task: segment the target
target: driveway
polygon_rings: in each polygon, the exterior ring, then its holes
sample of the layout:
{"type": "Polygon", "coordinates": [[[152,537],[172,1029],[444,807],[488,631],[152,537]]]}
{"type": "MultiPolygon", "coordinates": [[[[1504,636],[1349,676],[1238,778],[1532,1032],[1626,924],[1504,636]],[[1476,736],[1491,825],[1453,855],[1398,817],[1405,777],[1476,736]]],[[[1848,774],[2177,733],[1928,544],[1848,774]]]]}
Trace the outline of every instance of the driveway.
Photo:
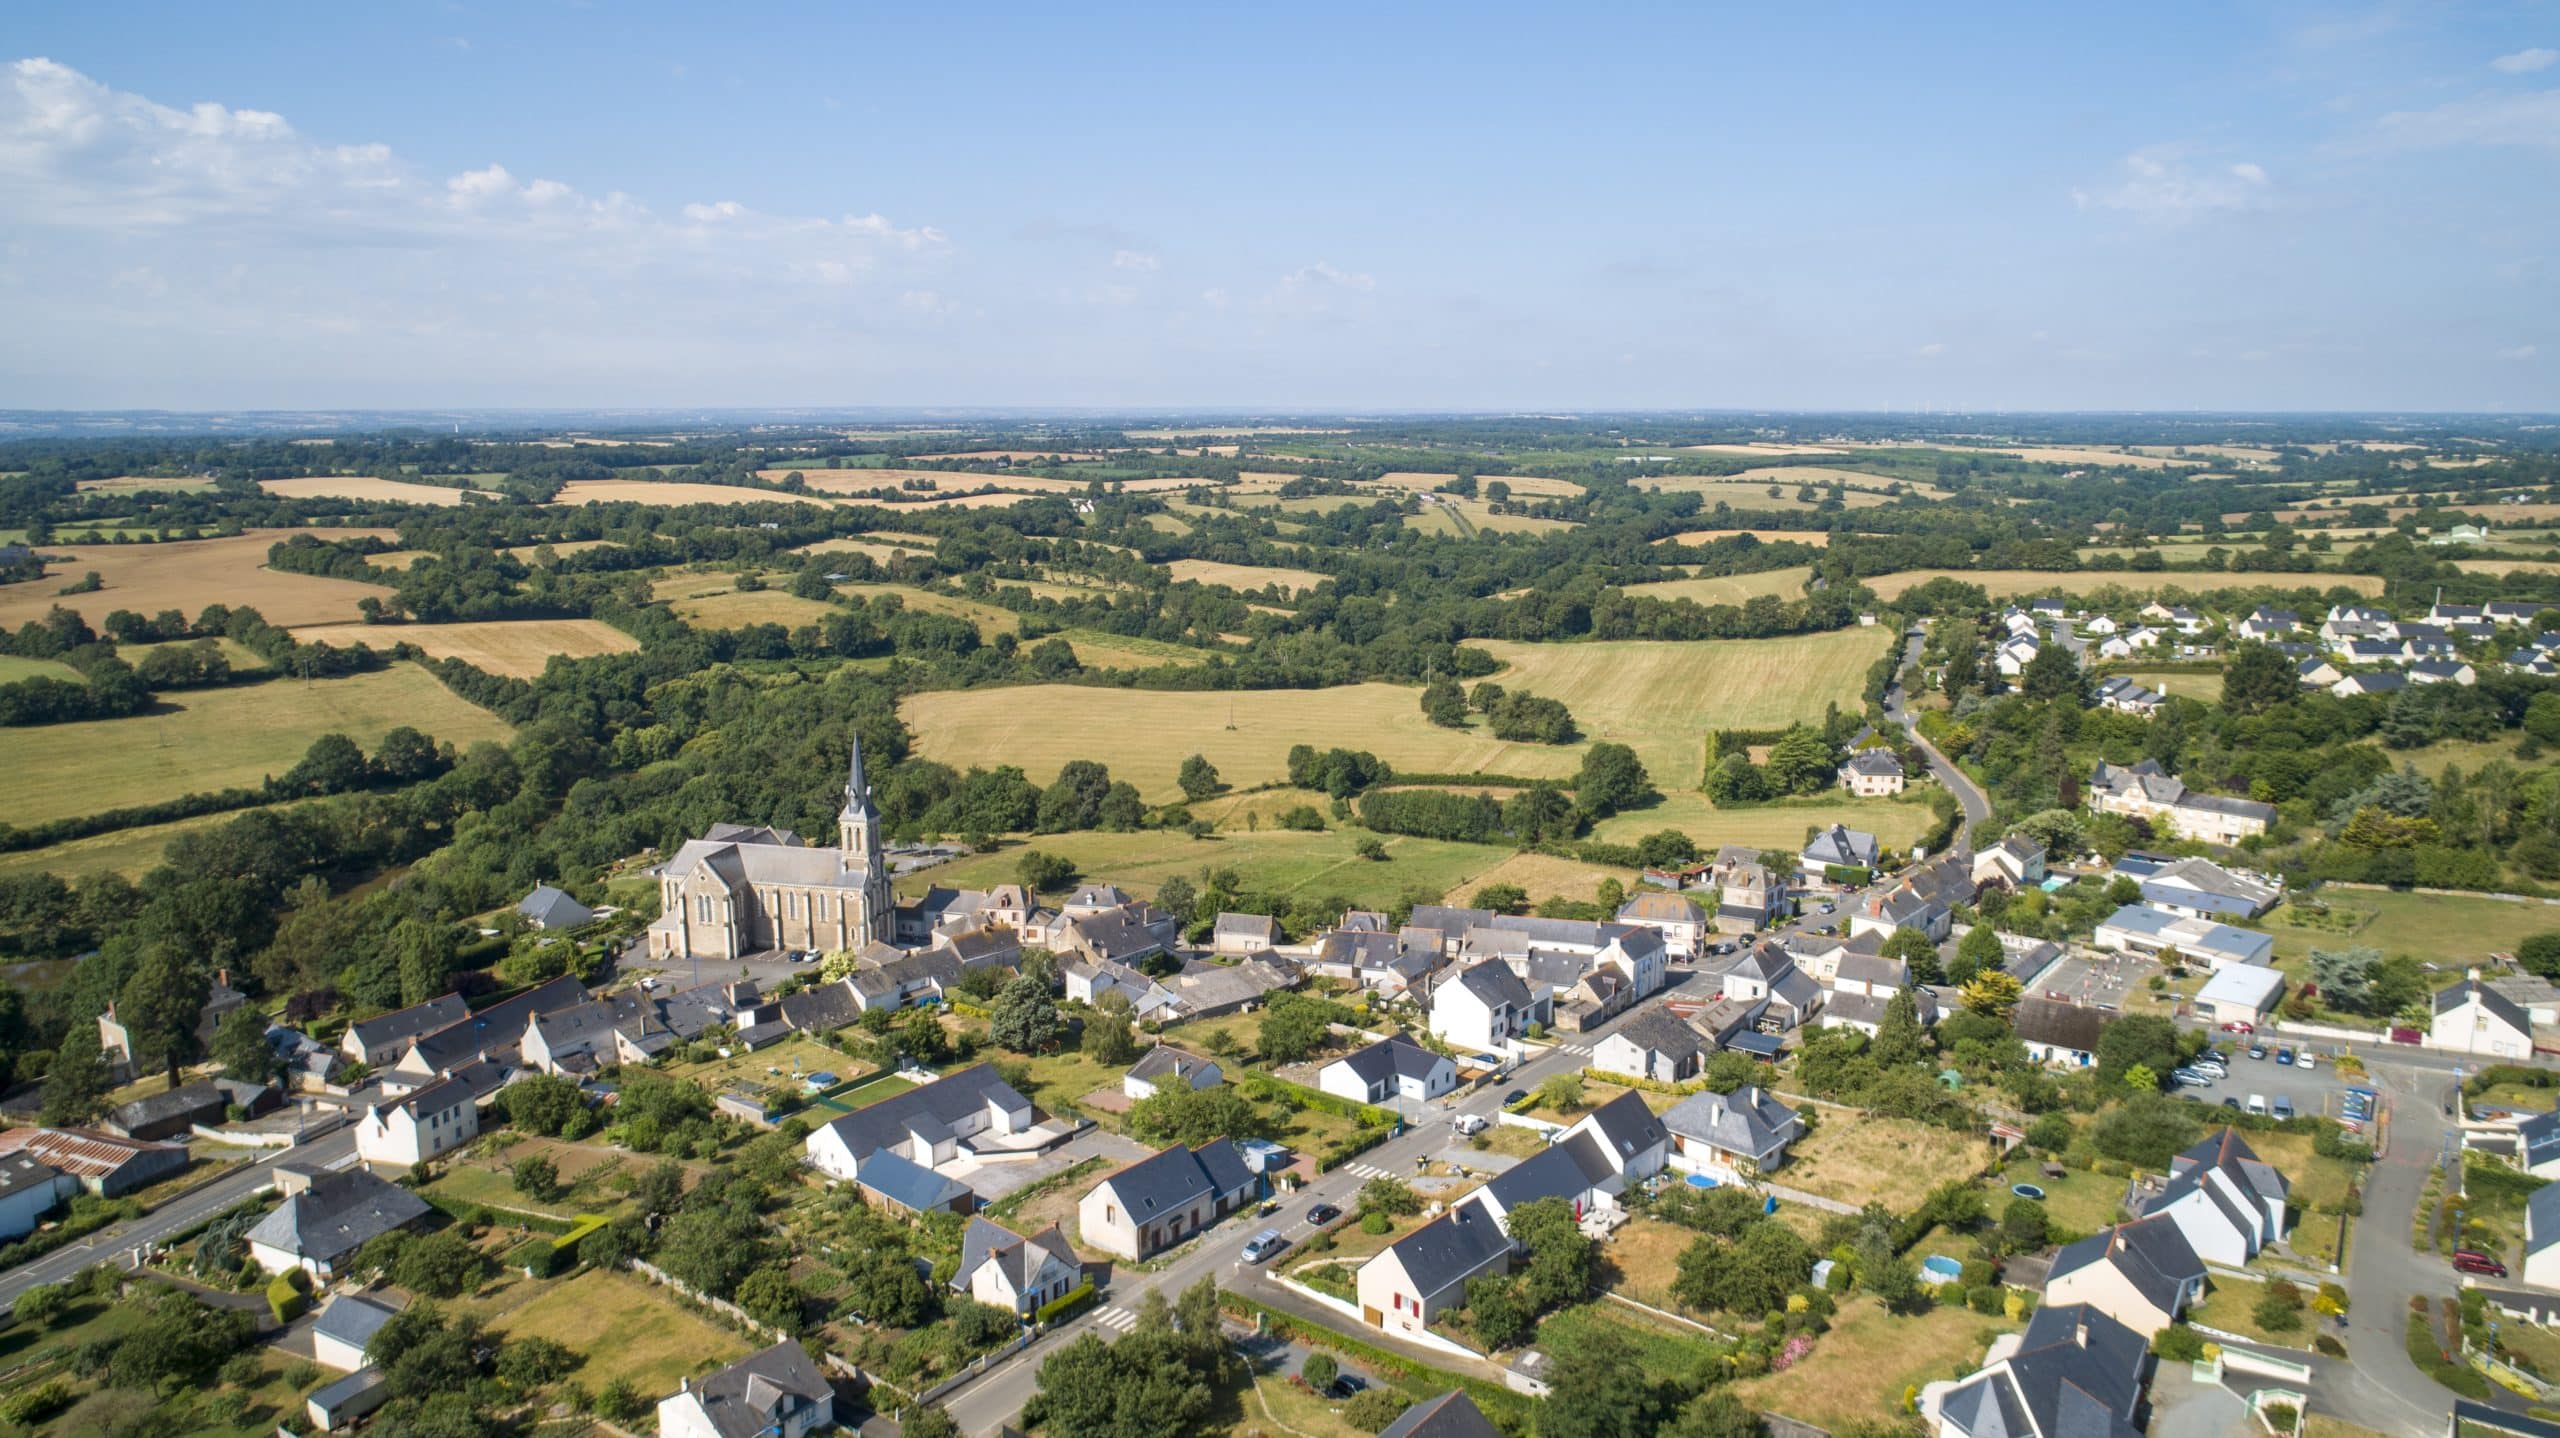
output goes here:
{"type": "Polygon", "coordinates": [[[989,1203],[1092,1158],[1101,1156],[1117,1166],[1145,1157],[1154,1151],[1126,1137],[1092,1128],[1034,1156],[947,1164],[940,1171],[969,1185],[983,1202],[989,1203]]]}

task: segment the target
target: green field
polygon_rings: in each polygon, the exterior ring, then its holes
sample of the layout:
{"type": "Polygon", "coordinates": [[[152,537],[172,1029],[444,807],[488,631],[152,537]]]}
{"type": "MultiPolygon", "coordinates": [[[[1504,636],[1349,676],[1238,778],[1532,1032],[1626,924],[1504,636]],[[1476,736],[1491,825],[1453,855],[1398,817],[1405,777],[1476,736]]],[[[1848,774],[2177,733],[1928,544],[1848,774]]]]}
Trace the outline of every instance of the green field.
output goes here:
{"type": "Polygon", "coordinates": [[[408,725],[463,749],[483,739],[505,739],[513,732],[503,720],[457,697],[417,666],[400,663],[380,672],[306,682],[289,680],[164,696],[160,712],[127,718],[29,727],[11,731],[13,822],[34,823],[158,801],[184,794],[254,786],[293,767],[316,737],[336,731],[369,748],[392,728],[408,725]]]}
{"type": "Polygon", "coordinates": [[[2165,695],[2190,698],[2209,703],[2219,702],[2222,690],[2222,676],[2218,671],[2200,670],[2153,671],[2136,669],[2123,672],[2136,683],[2165,695]]]}
{"type": "MultiPolygon", "coordinates": [[[[217,826],[256,810],[240,810],[204,815],[162,824],[117,830],[41,848],[0,853],[0,876],[49,871],[72,880],[110,871],[134,879],[159,864],[167,844],[183,834],[217,826]]],[[[264,806],[272,810],[290,806],[264,806]]]]}
{"type": "Polygon", "coordinates": [[[982,886],[1013,881],[1023,851],[1033,848],[1070,858],[1087,875],[1105,878],[1142,897],[1151,896],[1166,878],[1194,876],[1203,865],[1235,869],[1254,890],[1290,895],[1338,896],[1356,907],[1387,907],[1409,888],[1441,895],[1512,857],[1510,851],[1494,847],[1394,836],[1382,838],[1389,858],[1383,862],[1359,859],[1353,852],[1353,837],[1338,830],[1321,833],[1266,830],[1256,833],[1229,833],[1202,840],[1163,830],[1126,833],[1085,832],[1041,836],[922,871],[901,885],[907,892],[919,892],[925,885],[982,886]]]}
{"type": "Polygon", "coordinates": [[[2362,920],[2351,933],[2295,927],[2280,921],[2291,907],[2278,908],[2264,925],[2275,938],[2275,959],[2294,977],[2302,972],[2311,949],[2369,945],[2388,955],[2412,954],[2451,971],[2485,960],[2491,952],[2513,953],[2525,936],[2560,929],[2560,908],[2533,902],[2513,902],[2484,898],[2330,888],[2318,894],[2335,911],[2352,912],[2362,920]]]}
{"type": "Polygon", "coordinates": [[[69,682],[85,682],[84,677],[75,669],[57,660],[29,658],[11,655],[0,655],[0,684],[13,683],[33,678],[43,677],[69,682]]]}
{"type": "Polygon", "coordinates": [[[1802,847],[1808,830],[1836,823],[1874,834],[1888,848],[1905,848],[1919,841],[1935,823],[1935,812],[1917,800],[1853,799],[1836,790],[1831,798],[1720,810],[1700,792],[1673,788],[1680,776],[1657,776],[1657,786],[1667,789],[1662,802],[1649,808],[1624,812],[1596,825],[1592,837],[1610,843],[1632,843],[1646,834],[1673,828],[1690,835],[1706,851],[1725,844],[1792,850],[1802,847]]]}
{"type": "Polygon", "coordinates": [[[1624,587],[1628,595],[1662,600],[1687,599],[1703,605],[1740,605],[1752,598],[1766,595],[1784,600],[1802,597],[1804,586],[1812,571],[1807,565],[1740,575],[1700,577],[1634,584],[1624,587]]]}
{"type": "Polygon", "coordinates": [[[2272,574],[2236,576],[2217,573],[2142,573],[2099,571],[1973,570],[1925,569],[1874,577],[1863,581],[1880,597],[1889,600],[1936,578],[1950,578],[1984,588],[1992,599],[2058,594],[2084,595],[2112,586],[2139,595],[2177,588],[2191,593],[2241,584],[2263,584],[2328,589],[2345,588],[2369,597],[2381,595],[2385,581],[2379,576],[2351,574],[2272,574]]]}
{"type": "Polygon", "coordinates": [[[1206,651],[1193,647],[1145,638],[1115,635],[1089,629],[1078,628],[1061,631],[1056,637],[1065,639],[1073,649],[1080,663],[1089,668],[1152,668],[1168,664],[1193,663],[1206,657],[1206,651]]]}

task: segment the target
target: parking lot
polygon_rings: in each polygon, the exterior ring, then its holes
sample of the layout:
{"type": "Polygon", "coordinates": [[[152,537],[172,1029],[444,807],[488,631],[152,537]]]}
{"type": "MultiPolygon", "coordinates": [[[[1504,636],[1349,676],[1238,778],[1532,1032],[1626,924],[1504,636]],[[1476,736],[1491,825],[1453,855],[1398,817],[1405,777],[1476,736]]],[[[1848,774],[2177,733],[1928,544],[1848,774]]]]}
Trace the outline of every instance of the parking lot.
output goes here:
{"type": "Polygon", "coordinates": [[[2228,1078],[2202,1087],[2178,1086],[2175,1092],[2215,1106],[2230,1098],[2245,1108],[2252,1095],[2264,1096],[2270,1107],[2279,1096],[2289,1099],[2298,1115],[2338,1117],[2342,1098],[2347,1088],[2361,1086],[2340,1077],[2329,1052],[2323,1047],[2313,1068],[2281,1064],[2275,1055],[2284,1044],[2272,1039],[2266,1041],[2267,1058],[2254,1060],[2247,1057],[2251,1039],[2248,1035],[2215,1034],[2216,1042],[2228,1048],[2228,1078]]]}

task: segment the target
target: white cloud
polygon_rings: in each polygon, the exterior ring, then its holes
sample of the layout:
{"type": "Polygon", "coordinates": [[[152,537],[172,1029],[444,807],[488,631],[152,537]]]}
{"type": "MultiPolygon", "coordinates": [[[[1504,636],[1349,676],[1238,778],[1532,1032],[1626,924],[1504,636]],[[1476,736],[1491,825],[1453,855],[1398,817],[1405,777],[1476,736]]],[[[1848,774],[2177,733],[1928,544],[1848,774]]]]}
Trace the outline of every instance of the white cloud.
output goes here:
{"type": "Polygon", "coordinates": [[[2078,208],[2124,212],[2154,223],[2184,223],[2212,213],[2258,208],[2264,205],[2270,177],[2261,165],[2243,160],[2215,169],[2194,169],[2176,147],[2153,147],[2127,155],[2121,163],[2121,177],[2116,183],[2095,189],[2074,188],[2072,197],[2078,208]]]}
{"type": "Polygon", "coordinates": [[[2538,353],[2538,347],[2533,344],[2526,344],[2499,350],[2497,356],[2500,360],[2515,361],[2524,361],[2534,359],[2538,353]]]}
{"type": "Polygon", "coordinates": [[[1123,248],[1114,251],[1111,262],[1114,268],[1140,272],[1154,272],[1160,268],[1160,260],[1154,253],[1123,248]]]}
{"type": "Polygon", "coordinates": [[[2538,72],[2560,62],[2560,51],[2549,48],[2535,47],[2500,56],[2490,62],[2491,68],[2506,74],[2517,75],[2538,72]]]}
{"type": "Polygon", "coordinates": [[[1334,288],[1353,291],[1366,292],[1375,289],[1375,278],[1369,274],[1346,272],[1327,262],[1319,261],[1305,266],[1283,277],[1280,283],[1284,289],[1334,288]]]}
{"type": "Polygon", "coordinates": [[[2378,121],[2379,138],[2387,145],[2399,148],[2422,149],[2470,145],[2501,146],[2560,147],[2560,89],[2452,101],[2428,110],[2391,112],[2378,121]]]}
{"type": "Polygon", "coordinates": [[[1934,359],[1946,354],[1947,346],[1941,342],[1933,342],[1920,346],[1915,352],[1918,357],[1926,359],[1934,359]]]}

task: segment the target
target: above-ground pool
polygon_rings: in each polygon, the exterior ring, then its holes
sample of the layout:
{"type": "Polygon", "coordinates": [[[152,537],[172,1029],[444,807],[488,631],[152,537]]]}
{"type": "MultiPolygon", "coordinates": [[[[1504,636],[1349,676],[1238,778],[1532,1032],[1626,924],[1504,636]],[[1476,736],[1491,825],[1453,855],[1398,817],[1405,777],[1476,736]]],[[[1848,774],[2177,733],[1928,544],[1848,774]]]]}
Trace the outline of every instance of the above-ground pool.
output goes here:
{"type": "Polygon", "coordinates": [[[1943,1255],[1931,1255],[1920,1264],[1923,1281],[1934,1284],[1942,1284],[1956,1281],[1962,1275],[1962,1265],[1957,1259],[1943,1255]]]}
{"type": "Polygon", "coordinates": [[[1686,1181],[1690,1186],[1701,1189],[1712,1189],[1720,1186],[1718,1180],[1704,1174],[1692,1172],[1687,1175],[1686,1181]]]}
{"type": "Polygon", "coordinates": [[[2037,1185],[2029,1183],[2019,1183],[2012,1186],[2012,1193],[2019,1197],[2040,1201],[2046,1197],[2045,1191],[2037,1185]]]}

